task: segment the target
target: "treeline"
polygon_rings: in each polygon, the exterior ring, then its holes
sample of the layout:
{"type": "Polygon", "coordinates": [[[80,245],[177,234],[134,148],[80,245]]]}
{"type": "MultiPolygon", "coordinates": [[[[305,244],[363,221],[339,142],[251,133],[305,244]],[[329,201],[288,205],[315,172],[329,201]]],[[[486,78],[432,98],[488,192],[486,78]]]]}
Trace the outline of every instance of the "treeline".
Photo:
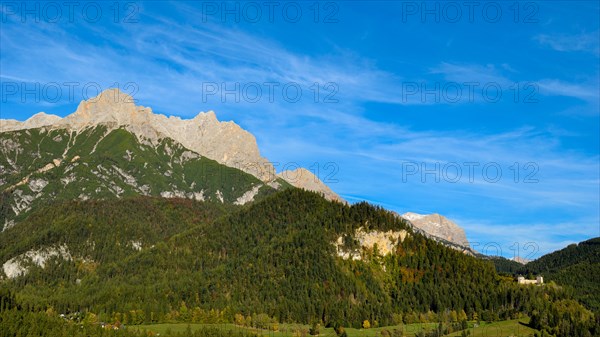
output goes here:
{"type": "MultiPolygon", "coordinates": [[[[29,310],[17,303],[14,293],[0,286],[0,337],[118,337],[139,337],[158,336],[153,332],[144,330],[130,329],[119,323],[115,325],[103,325],[94,319],[90,320],[93,314],[81,315],[60,316],[51,309],[45,311],[35,310],[29,310]]],[[[194,331],[188,328],[185,332],[168,332],[159,335],[166,337],[249,337],[257,335],[249,332],[222,329],[214,327],[204,327],[194,331]]]]}
{"type": "Polygon", "coordinates": [[[563,300],[547,302],[540,302],[532,312],[531,317],[530,326],[541,331],[541,336],[584,336],[589,337],[596,336],[600,336],[600,318],[573,300],[563,300]]]}
{"type": "Polygon", "coordinates": [[[600,238],[594,238],[577,244],[572,244],[558,251],[543,256],[524,265],[501,257],[495,257],[490,259],[494,264],[498,273],[511,276],[523,275],[531,279],[534,275],[542,275],[546,283],[554,282],[566,288],[566,291],[572,293],[572,296],[591,310],[600,315],[600,284],[596,279],[600,272],[600,238]]]}
{"type": "Polygon", "coordinates": [[[543,275],[546,281],[553,281],[568,288],[573,294],[574,298],[581,302],[588,308],[596,313],[600,314],[600,282],[598,282],[598,275],[600,275],[600,238],[595,238],[576,244],[572,244],[561,250],[546,255],[525,265],[518,273],[528,273],[539,274],[543,275]]]}
{"type": "Polygon", "coordinates": [[[490,261],[492,261],[498,273],[509,275],[515,275],[524,268],[521,263],[498,256],[490,257],[490,261]]]}
{"type": "MultiPolygon", "coordinates": [[[[154,332],[134,329],[122,328],[116,330],[112,328],[104,328],[97,324],[79,323],[68,321],[58,316],[42,312],[32,312],[16,310],[10,310],[6,311],[0,311],[0,337],[116,337],[139,337],[158,336],[154,332]]],[[[191,329],[183,332],[171,332],[161,333],[160,336],[165,337],[255,337],[256,334],[248,332],[222,329],[214,327],[205,327],[192,331],[191,329]]]]}
{"type": "Polygon", "coordinates": [[[596,263],[600,262],[600,238],[595,238],[575,244],[572,244],[562,249],[543,256],[526,264],[524,270],[530,270],[537,273],[556,272],[578,263],[596,263]]]}

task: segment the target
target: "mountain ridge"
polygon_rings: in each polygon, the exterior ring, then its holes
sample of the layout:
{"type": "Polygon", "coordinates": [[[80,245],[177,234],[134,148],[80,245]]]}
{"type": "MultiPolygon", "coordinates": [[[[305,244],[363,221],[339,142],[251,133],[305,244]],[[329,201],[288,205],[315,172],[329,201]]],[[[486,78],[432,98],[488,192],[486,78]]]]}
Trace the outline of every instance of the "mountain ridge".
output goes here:
{"type": "MultiPolygon", "coordinates": [[[[107,127],[106,135],[113,130],[123,127],[136,135],[141,143],[155,146],[164,138],[172,139],[190,150],[226,166],[234,168],[250,174],[272,187],[277,188],[280,184],[273,165],[269,160],[261,156],[255,137],[232,121],[222,122],[218,120],[214,111],[202,112],[190,119],[152,113],[152,108],[136,105],[132,97],[115,88],[103,91],[98,96],[80,102],[75,112],[63,118],[41,112],[22,122],[14,120],[0,120],[0,133],[5,132],[27,130],[38,128],[65,129],[78,134],[89,128],[93,128],[102,125],[107,127]]],[[[342,200],[339,196],[319,180],[313,184],[304,184],[303,188],[310,188],[325,195],[333,200],[342,200]]]]}
{"type": "Polygon", "coordinates": [[[326,199],[334,201],[345,202],[343,199],[334,192],[324,183],[315,175],[310,171],[304,168],[298,168],[293,170],[288,170],[280,172],[280,173],[276,175],[289,183],[293,186],[299,188],[305,189],[311,191],[316,191],[322,194],[326,199]]]}

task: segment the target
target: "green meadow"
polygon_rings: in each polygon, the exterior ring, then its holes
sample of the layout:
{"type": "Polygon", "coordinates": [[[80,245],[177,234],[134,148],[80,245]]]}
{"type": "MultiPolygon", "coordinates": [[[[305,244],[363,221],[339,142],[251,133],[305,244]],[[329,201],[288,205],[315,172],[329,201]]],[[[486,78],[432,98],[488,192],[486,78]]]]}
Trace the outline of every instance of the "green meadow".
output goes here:
{"type": "MultiPolygon", "coordinates": [[[[170,332],[175,333],[189,331],[195,331],[203,328],[212,327],[216,327],[225,330],[251,332],[255,333],[259,336],[289,337],[298,336],[305,336],[300,333],[306,331],[306,336],[310,336],[308,333],[310,326],[297,324],[279,324],[279,331],[273,331],[263,330],[239,326],[232,324],[193,324],[177,323],[175,324],[162,324],[130,326],[129,329],[144,330],[154,335],[163,335],[170,332]]],[[[522,319],[520,320],[512,320],[489,323],[485,323],[475,326],[474,322],[470,322],[470,336],[479,337],[507,337],[511,336],[518,337],[526,337],[533,336],[537,330],[532,329],[525,325],[529,319],[522,319]]],[[[414,324],[406,324],[402,326],[390,326],[366,329],[345,328],[348,337],[369,337],[382,336],[382,331],[386,330],[392,332],[397,329],[403,328],[404,332],[402,336],[411,337],[415,336],[422,331],[426,332],[437,328],[437,323],[418,323],[414,324]]],[[[332,328],[325,328],[321,327],[319,336],[337,336],[332,328]]],[[[446,335],[451,337],[461,336],[462,330],[446,335]]]]}

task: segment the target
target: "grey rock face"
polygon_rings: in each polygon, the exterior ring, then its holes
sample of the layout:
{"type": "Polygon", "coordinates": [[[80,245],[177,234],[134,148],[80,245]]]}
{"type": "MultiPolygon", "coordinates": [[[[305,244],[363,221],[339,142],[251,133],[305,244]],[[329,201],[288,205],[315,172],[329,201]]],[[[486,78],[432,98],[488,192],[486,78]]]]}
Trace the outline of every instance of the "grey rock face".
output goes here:
{"type": "Polygon", "coordinates": [[[401,215],[401,217],[413,224],[413,226],[421,230],[430,235],[444,240],[466,248],[470,248],[470,245],[466,237],[465,232],[462,228],[455,223],[445,217],[438,214],[421,215],[416,213],[409,212],[401,215]]]}
{"type": "Polygon", "coordinates": [[[322,194],[326,199],[334,201],[345,201],[334,192],[317,177],[311,172],[303,168],[297,168],[299,169],[284,171],[278,174],[278,178],[279,177],[283,179],[290,184],[295,187],[305,189],[311,191],[317,192],[322,194]]]}

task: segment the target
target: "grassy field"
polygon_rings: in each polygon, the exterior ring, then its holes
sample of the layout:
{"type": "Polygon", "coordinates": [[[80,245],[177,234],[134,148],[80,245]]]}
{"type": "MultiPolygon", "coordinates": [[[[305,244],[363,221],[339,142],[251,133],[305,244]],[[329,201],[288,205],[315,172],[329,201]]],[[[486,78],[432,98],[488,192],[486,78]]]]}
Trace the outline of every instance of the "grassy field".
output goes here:
{"type": "MultiPolygon", "coordinates": [[[[510,336],[521,337],[526,337],[533,336],[537,330],[530,328],[524,324],[529,322],[529,319],[522,319],[520,320],[512,320],[490,323],[491,324],[483,323],[478,327],[469,329],[471,333],[470,337],[506,337],[510,336]]],[[[456,332],[449,335],[450,337],[461,336],[461,332],[456,332]]]]}
{"type": "MultiPolygon", "coordinates": [[[[237,326],[233,324],[219,324],[215,325],[207,324],[193,324],[177,323],[175,324],[161,324],[149,325],[129,326],[130,329],[146,330],[156,333],[164,334],[169,330],[172,332],[184,332],[189,326],[192,331],[206,327],[217,327],[224,330],[243,331],[249,331],[254,332],[261,336],[287,337],[291,337],[295,331],[304,329],[308,331],[310,325],[290,324],[280,324],[279,331],[273,331],[261,330],[237,326]]],[[[380,332],[385,329],[391,331],[396,327],[392,326],[367,329],[361,329],[345,328],[349,337],[363,337],[380,336],[380,332]]],[[[412,324],[404,326],[405,332],[405,336],[410,337],[414,336],[416,332],[423,330],[427,331],[432,329],[438,325],[434,323],[428,323],[426,324],[412,324]]],[[[319,336],[325,337],[330,336],[337,336],[332,328],[325,328],[321,327],[319,336]]]]}
{"type": "MultiPolygon", "coordinates": [[[[237,326],[233,324],[220,324],[216,325],[200,324],[191,324],[179,323],[177,324],[162,324],[133,326],[128,328],[150,331],[156,333],[164,334],[169,330],[173,332],[184,332],[189,326],[192,331],[205,327],[218,327],[225,330],[242,331],[251,331],[256,333],[261,336],[285,337],[289,337],[293,336],[293,332],[303,328],[308,332],[309,325],[287,324],[281,324],[278,332],[253,329],[237,326]]],[[[513,320],[490,323],[483,323],[479,326],[470,328],[471,333],[470,336],[479,337],[506,337],[510,336],[521,337],[531,337],[536,330],[530,328],[520,323],[526,323],[528,319],[521,320],[513,320]]],[[[394,326],[366,329],[357,329],[347,328],[346,331],[349,337],[368,337],[381,336],[381,331],[385,329],[391,332],[398,327],[394,326]]],[[[438,325],[435,323],[429,323],[425,324],[410,324],[404,325],[404,336],[409,337],[414,337],[416,333],[422,330],[427,331],[433,329],[438,325]]],[[[332,328],[321,328],[321,337],[336,336],[332,328]]],[[[456,332],[447,336],[460,336],[462,332],[456,332]]]]}

